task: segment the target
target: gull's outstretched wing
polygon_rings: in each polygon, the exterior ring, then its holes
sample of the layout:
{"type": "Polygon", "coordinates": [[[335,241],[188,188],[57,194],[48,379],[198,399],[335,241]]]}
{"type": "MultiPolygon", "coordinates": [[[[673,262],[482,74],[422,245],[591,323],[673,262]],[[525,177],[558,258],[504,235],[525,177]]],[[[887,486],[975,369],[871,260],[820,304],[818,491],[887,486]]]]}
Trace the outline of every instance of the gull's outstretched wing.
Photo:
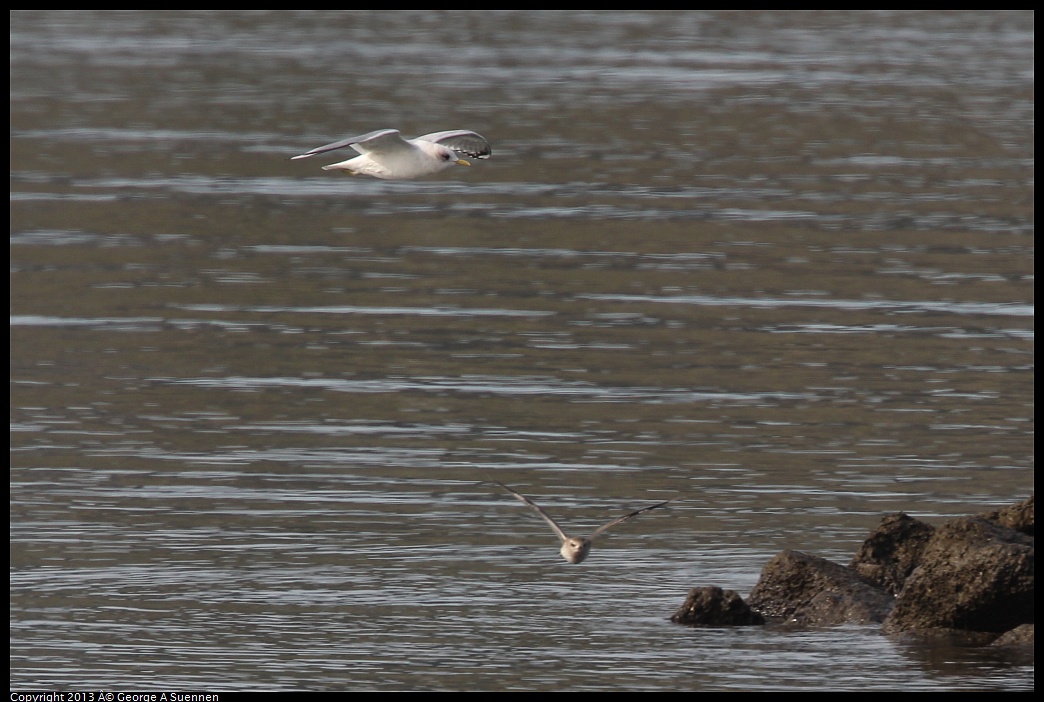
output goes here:
{"type": "Polygon", "coordinates": [[[564,544],[568,539],[566,535],[555,521],[540,507],[528,498],[502,483],[495,481],[487,481],[491,484],[498,485],[513,495],[519,500],[533,509],[543,517],[564,544]]]}
{"type": "Polygon", "coordinates": [[[477,133],[469,130],[450,130],[427,134],[416,139],[437,143],[443,145],[462,155],[478,159],[488,159],[491,155],[491,147],[487,140],[477,133]]]}
{"type": "Polygon", "coordinates": [[[675,500],[669,500],[640,509],[606,523],[595,530],[588,538],[592,540],[599,535],[614,526],[645,512],[666,506],[675,500]]]}
{"type": "Polygon", "coordinates": [[[393,129],[382,129],[315,148],[305,153],[292,157],[291,160],[301,159],[350,146],[360,153],[387,151],[411,147],[409,143],[401,137],[399,130],[393,129]]]}

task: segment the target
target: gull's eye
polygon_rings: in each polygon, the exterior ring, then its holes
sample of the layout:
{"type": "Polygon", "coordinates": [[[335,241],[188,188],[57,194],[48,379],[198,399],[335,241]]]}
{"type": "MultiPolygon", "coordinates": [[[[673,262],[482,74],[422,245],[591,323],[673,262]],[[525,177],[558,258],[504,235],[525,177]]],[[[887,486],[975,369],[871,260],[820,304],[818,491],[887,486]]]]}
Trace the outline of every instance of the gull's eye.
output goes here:
{"type": "Polygon", "coordinates": [[[453,154],[449,152],[443,152],[442,156],[442,160],[444,161],[448,161],[454,158],[453,154]]]}

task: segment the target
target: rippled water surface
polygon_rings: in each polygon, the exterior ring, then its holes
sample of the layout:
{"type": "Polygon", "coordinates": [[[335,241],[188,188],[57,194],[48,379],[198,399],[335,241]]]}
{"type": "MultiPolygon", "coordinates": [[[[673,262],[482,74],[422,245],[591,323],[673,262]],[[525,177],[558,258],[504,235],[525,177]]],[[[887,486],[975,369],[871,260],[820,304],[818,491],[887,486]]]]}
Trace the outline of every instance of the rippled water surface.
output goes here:
{"type": "Polygon", "coordinates": [[[845,563],[884,515],[901,510],[935,523],[1027,498],[1033,487],[1033,14],[1029,12],[16,12],[11,13],[11,684],[13,689],[692,690],[1032,690],[1033,664],[984,649],[913,646],[881,636],[875,627],[688,629],[667,622],[693,586],[719,585],[747,596],[771,556],[790,547],[845,563]],[[387,182],[322,172],[323,158],[289,162],[290,156],[342,137],[386,126],[411,134],[470,127],[492,141],[493,158],[421,181],[387,182]],[[513,484],[578,533],[644,504],[681,497],[604,535],[581,566],[560,560],[554,535],[538,517],[483,479],[513,484]]]}

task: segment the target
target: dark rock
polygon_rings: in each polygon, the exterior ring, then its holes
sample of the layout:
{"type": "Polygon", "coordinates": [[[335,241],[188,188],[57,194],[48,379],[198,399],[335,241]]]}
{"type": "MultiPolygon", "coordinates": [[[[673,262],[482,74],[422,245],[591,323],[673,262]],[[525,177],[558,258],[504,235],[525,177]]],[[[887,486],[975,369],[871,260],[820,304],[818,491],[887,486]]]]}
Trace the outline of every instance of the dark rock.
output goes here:
{"type": "Polygon", "coordinates": [[[1002,525],[1020,532],[1029,536],[1034,536],[1034,495],[1023,502],[986,513],[981,515],[988,520],[996,522],[1002,525]]]}
{"type": "Polygon", "coordinates": [[[954,519],[936,528],[900,512],[884,518],[847,567],[797,551],[784,551],[768,562],[746,604],[736,593],[715,588],[694,589],[671,621],[698,626],[764,623],[764,617],[777,618],[804,625],[883,622],[883,631],[903,641],[925,642],[929,650],[945,650],[945,646],[995,646],[998,653],[1020,659],[1033,656],[1034,582],[1034,497],[1026,501],[976,516],[954,519]]]}
{"type": "Polygon", "coordinates": [[[766,616],[779,617],[809,625],[828,625],[846,623],[867,623],[884,621],[895,601],[887,592],[865,581],[853,570],[819,557],[789,550],[781,553],[768,562],[748,600],[751,607],[766,616]]]}
{"type": "Polygon", "coordinates": [[[881,587],[893,596],[898,594],[906,579],[916,566],[924,549],[935,529],[930,525],[900,512],[885,517],[879,527],[865,540],[849,566],[867,581],[881,587]]]}
{"type": "Polygon", "coordinates": [[[907,578],[893,610],[884,623],[884,630],[889,633],[943,628],[990,632],[1004,632],[1021,624],[1033,622],[1034,560],[1033,538],[999,523],[978,516],[950,520],[936,530],[922,551],[919,564],[907,578]]]}
{"type": "Polygon", "coordinates": [[[1028,624],[1023,624],[1003,634],[991,643],[992,646],[1028,646],[1032,648],[1034,643],[1034,624],[1030,623],[1028,624]]]}
{"type": "Polygon", "coordinates": [[[765,624],[764,618],[748,606],[736,592],[711,586],[691,590],[684,604],[671,618],[672,622],[694,626],[739,626],[765,624]]]}

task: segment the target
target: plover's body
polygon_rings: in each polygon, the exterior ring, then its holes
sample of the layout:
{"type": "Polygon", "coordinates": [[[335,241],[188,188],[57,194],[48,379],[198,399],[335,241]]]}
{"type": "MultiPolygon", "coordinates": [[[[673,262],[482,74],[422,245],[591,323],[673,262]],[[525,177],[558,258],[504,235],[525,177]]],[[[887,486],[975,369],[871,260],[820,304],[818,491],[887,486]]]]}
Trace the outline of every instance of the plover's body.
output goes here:
{"type": "Polygon", "coordinates": [[[642,513],[668,505],[675,500],[670,500],[659,503],[637,510],[606,523],[599,527],[587,537],[568,537],[560,527],[543,509],[528,498],[502,483],[495,481],[488,481],[506,490],[522,502],[537,512],[551,527],[562,543],[560,551],[563,558],[570,563],[579,564],[588,557],[593,540],[607,530],[642,513]]]}

